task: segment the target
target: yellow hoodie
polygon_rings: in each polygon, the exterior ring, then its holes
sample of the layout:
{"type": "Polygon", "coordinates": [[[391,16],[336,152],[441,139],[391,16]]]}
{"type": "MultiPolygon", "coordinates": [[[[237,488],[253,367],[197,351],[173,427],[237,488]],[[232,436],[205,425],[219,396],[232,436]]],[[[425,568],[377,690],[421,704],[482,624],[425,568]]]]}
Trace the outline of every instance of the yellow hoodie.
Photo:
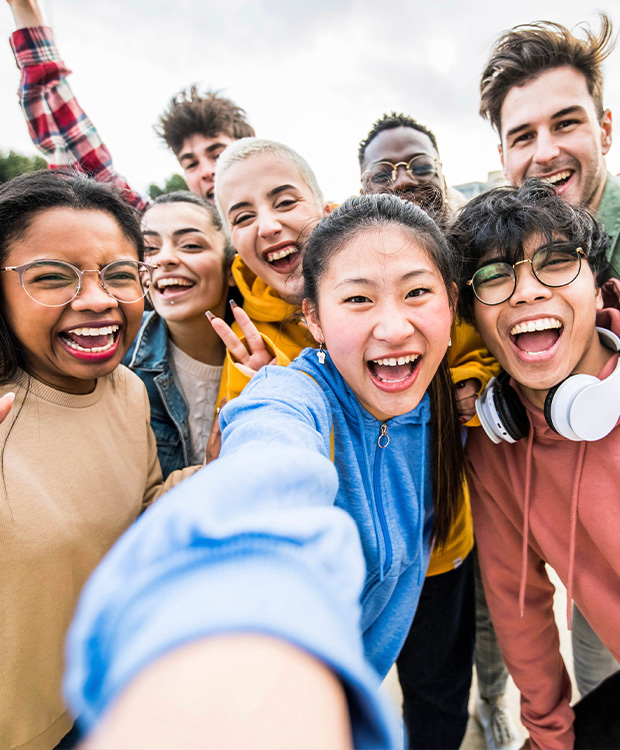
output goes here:
{"type": "MultiPolygon", "coordinates": [[[[244,299],[243,308],[263,337],[268,348],[276,358],[277,364],[286,365],[300,353],[303,348],[317,345],[301,317],[299,308],[285,301],[250,270],[238,255],[233,262],[232,275],[244,299]]],[[[472,378],[477,378],[483,388],[493,375],[497,374],[499,367],[472,326],[459,320],[455,320],[451,333],[452,344],[447,355],[454,384],[472,378]]],[[[446,545],[440,550],[435,550],[432,555],[427,575],[436,575],[454,569],[468,555],[473,546],[473,531],[468,489],[465,481],[463,487],[463,501],[446,545]]],[[[239,394],[249,380],[236,366],[228,352],[222,379],[222,385],[229,400],[239,394]]],[[[467,426],[480,425],[475,416],[467,426]]],[[[233,328],[237,334],[242,335],[236,323],[233,328]]]]}

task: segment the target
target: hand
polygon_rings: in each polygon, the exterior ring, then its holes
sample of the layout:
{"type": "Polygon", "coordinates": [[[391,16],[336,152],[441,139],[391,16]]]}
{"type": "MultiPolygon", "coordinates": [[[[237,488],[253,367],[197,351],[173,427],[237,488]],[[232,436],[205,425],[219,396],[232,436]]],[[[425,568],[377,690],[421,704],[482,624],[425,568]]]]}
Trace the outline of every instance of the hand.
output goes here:
{"type": "Polygon", "coordinates": [[[223,397],[216,411],[216,415],[212,427],[207,443],[206,450],[206,456],[205,463],[207,464],[219,457],[219,455],[221,448],[221,428],[219,422],[219,413],[226,403],[227,399],[223,397]]]}
{"type": "Polygon", "coordinates": [[[12,407],[13,402],[15,398],[15,394],[11,391],[0,397],[0,423],[2,423],[9,413],[12,407]]]}
{"type": "Polygon", "coordinates": [[[471,378],[458,382],[455,386],[455,393],[458,415],[459,413],[459,421],[463,424],[469,421],[475,415],[475,403],[481,384],[477,378],[471,378]]]}
{"type": "Polygon", "coordinates": [[[234,331],[221,319],[210,313],[206,313],[213,327],[222,340],[241,371],[249,378],[253,377],[263,366],[276,363],[276,358],[268,351],[258,330],[249,317],[239,306],[231,301],[231,307],[236,321],[245,337],[246,346],[240,339],[234,331]]]}
{"type": "Polygon", "coordinates": [[[41,11],[38,4],[37,0],[6,0],[11,8],[15,20],[16,28],[20,28],[45,25],[41,11]]]}

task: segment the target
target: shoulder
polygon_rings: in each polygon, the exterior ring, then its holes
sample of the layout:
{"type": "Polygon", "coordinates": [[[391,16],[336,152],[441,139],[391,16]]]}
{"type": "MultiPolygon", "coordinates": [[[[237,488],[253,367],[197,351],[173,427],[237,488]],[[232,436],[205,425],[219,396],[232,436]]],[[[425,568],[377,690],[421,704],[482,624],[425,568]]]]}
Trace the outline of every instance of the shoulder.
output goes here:
{"type": "Polygon", "coordinates": [[[168,334],[166,324],[156,311],[148,311],[143,314],[141,326],[137,335],[123,358],[123,364],[131,368],[146,365],[157,367],[162,366],[167,358],[168,342],[168,334]]]}

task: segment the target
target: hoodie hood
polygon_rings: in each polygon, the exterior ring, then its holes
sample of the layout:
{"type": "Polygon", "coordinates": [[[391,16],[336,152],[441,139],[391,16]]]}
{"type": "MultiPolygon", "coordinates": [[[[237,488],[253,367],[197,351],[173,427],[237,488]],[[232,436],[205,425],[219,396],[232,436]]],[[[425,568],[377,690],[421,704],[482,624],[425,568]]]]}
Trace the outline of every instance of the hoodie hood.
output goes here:
{"type": "Polygon", "coordinates": [[[252,320],[263,322],[280,323],[294,316],[300,317],[300,308],[287,302],[280,297],[278,293],[253,273],[237,254],[232,265],[232,275],[244,299],[244,309],[252,320]]]}

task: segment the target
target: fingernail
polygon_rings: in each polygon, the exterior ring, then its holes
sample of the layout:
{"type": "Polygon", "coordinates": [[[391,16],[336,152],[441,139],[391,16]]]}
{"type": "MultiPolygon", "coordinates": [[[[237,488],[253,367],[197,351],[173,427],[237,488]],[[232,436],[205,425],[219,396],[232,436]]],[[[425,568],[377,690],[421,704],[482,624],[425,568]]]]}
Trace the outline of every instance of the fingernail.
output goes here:
{"type": "Polygon", "coordinates": [[[237,303],[232,299],[230,299],[229,302],[231,309],[238,307],[237,303]]]}
{"type": "Polygon", "coordinates": [[[15,393],[13,392],[7,392],[9,393],[5,394],[5,398],[6,396],[10,402],[11,403],[13,403],[15,399],[15,393]]]}
{"type": "Polygon", "coordinates": [[[209,321],[212,321],[216,316],[210,311],[206,311],[206,313],[205,314],[209,321]]]}

